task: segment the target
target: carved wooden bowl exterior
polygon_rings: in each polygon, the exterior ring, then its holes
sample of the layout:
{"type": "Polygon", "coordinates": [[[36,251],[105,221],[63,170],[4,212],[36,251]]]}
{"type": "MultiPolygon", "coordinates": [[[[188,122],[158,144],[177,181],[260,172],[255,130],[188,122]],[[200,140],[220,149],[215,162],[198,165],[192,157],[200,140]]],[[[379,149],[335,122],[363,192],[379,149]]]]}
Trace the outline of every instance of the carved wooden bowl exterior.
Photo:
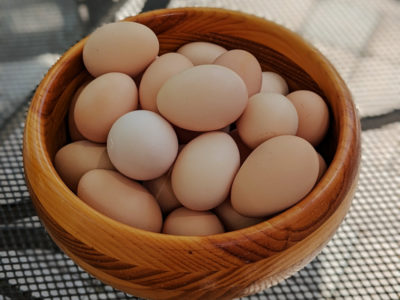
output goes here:
{"type": "Polygon", "coordinates": [[[94,276],[118,289],[141,297],[159,299],[225,299],[251,294],[273,285],[292,274],[309,262],[330,239],[343,219],[350,205],[356,184],[360,158],[360,127],[355,108],[346,85],[331,65],[320,53],[294,33],[266,20],[241,13],[219,9],[197,8],[182,8],[148,12],[125,20],[140,22],[152,28],[159,38],[162,53],[176,50],[179,46],[192,41],[208,41],[219,44],[229,49],[238,48],[248,50],[258,58],[264,71],[272,70],[281,74],[287,79],[290,89],[309,89],[317,92],[324,97],[330,107],[331,123],[327,138],[318,149],[328,162],[329,167],[322,179],[307,197],[291,208],[257,225],[233,232],[203,237],[188,237],[157,234],[133,228],[106,217],[90,208],[65,186],[55,170],[52,162],[56,151],[68,141],[66,114],[73,94],[89,76],[83,65],[81,56],[85,38],[68,50],[50,70],[40,84],[33,98],[26,122],[23,153],[26,178],[35,207],[48,232],[59,247],[79,265],[94,276]]]}

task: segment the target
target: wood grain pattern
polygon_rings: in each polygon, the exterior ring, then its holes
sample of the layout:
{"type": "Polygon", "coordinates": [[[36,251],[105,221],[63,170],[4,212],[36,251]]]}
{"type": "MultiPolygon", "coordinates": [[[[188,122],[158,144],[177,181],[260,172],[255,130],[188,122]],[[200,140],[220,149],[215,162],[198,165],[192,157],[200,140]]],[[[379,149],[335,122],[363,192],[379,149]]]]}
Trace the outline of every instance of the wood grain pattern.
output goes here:
{"type": "Polygon", "coordinates": [[[59,247],[86,270],[101,280],[117,288],[141,297],[159,299],[227,299],[257,292],[292,274],[311,260],[330,239],[343,219],[350,205],[356,183],[360,159],[360,128],[354,105],[347,87],[329,62],[316,50],[293,33],[273,23],[245,14],[218,9],[196,8],[182,8],[154,11],[126,19],[145,24],[155,31],[160,41],[162,53],[173,51],[187,42],[200,40],[214,42],[230,49],[239,48],[252,52],[259,60],[264,70],[272,70],[284,76],[291,89],[310,89],[322,94],[329,105],[332,119],[328,135],[320,149],[330,163],[327,172],[310,194],[295,206],[260,224],[234,232],[204,237],[187,237],[158,234],[133,228],[110,219],[93,210],[77,198],[63,183],[53,167],[52,160],[57,149],[67,142],[66,111],[75,91],[89,77],[83,66],[81,56],[84,39],[65,53],[50,70],[36,91],[26,121],[23,152],[25,173],[32,199],[39,215],[47,230],[59,247]]]}

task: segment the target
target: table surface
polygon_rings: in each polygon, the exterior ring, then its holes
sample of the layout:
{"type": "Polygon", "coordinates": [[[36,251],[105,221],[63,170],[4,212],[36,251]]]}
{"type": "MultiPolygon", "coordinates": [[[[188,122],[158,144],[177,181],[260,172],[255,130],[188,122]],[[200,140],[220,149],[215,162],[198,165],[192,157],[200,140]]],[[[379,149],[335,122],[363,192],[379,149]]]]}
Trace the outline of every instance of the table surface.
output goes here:
{"type": "Polygon", "coordinates": [[[350,211],[334,237],[318,256],[304,268],[278,285],[246,298],[251,299],[400,299],[400,0],[247,0],[173,0],[169,1],[121,0],[112,1],[78,0],[74,1],[50,0],[1,0],[0,5],[0,299],[135,299],[104,284],[86,273],[56,247],[47,235],[34,210],[25,184],[21,151],[24,120],[32,92],[48,69],[65,50],[100,24],[117,20],[143,11],[161,7],[196,6],[215,6],[244,11],[272,20],[297,32],[312,43],[329,58],[350,87],[360,114],[362,126],[362,159],[359,183],[350,211]]]}

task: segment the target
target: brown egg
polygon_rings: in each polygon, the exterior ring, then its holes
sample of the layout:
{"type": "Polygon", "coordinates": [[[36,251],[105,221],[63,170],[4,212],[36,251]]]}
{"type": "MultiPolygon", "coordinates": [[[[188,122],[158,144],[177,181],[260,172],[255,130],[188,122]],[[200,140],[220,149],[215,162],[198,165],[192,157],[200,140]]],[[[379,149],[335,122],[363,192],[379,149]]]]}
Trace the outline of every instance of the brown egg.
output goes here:
{"type": "Polygon", "coordinates": [[[244,112],[236,124],[240,137],[247,146],[253,149],[265,141],[273,137],[281,135],[296,135],[298,124],[298,119],[296,110],[293,104],[283,95],[275,93],[260,93],[253,96],[249,99],[249,103],[244,112]]]}
{"type": "Polygon", "coordinates": [[[149,181],[143,181],[143,185],[150,191],[157,201],[163,213],[166,214],[170,213],[173,210],[177,208],[183,206],[177,199],[172,189],[171,182],[171,177],[172,169],[169,171],[160,177],[149,181]]]}
{"type": "Polygon", "coordinates": [[[228,195],[234,177],[239,167],[240,161],[239,151],[233,139],[227,133],[217,131],[205,133],[194,139],[186,145],[178,156],[174,165],[171,177],[172,188],[178,200],[186,207],[193,210],[208,210],[217,206],[225,200],[228,195]]]}
{"type": "Polygon", "coordinates": [[[230,135],[234,140],[238,148],[240,155],[240,165],[244,164],[243,163],[250,154],[252,151],[252,149],[247,146],[242,140],[240,137],[237,129],[236,129],[234,130],[233,130],[229,133],[230,135]]]}
{"type": "Polygon", "coordinates": [[[312,145],[304,139],[296,136],[285,135],[272,138],[263,143],[253,151],[240,168],[233,182],[231,192],[231,199],[232,207],[240,214],[251,217],[259,217],[268,216],[285,209],[291,206],[299,201],[309,193],[313,187],[317,179],[319,167],[318,156],[312,145]]]}
{"type": "Polygon", "coordinates": [[[227,231],[237,230],[251,226],[259,223],[264,220],[261,218],[257,218],[247,217],[240,214],[234,210],[231,204],[229,199],[224,201],[224,202],[214,209],[215,213],[221,221],[227,231]]]}
{"type": "Polygon", "coordinates": [[[78,98],[75,106],[74,113],[75,122],[79,131],[84,136],[91,141],[101,143],[105,143],[110,129],[115,121],[124,114],[137,108],[138,102],[137,88],[132,78],[127,75],[120,73],[108,73],[98,77],[91,82],[83,89],[78,98]]]}
{"type": "Polygon", "coordinates": [[[327,106],[323,99],[317,94],[311,91],[305,90],[298,90],[287,95],[287,98],[292,102],[296,109],[299,119],[298,131],[296,135],[305,139],[310,142],[313,146],[317,146],[323,139],[328,129],[329,123],[329,111],[327,106]]]}
{"type": "Polygon", "coordinates": [[[90,35],[85,44],[83,50],[83,61],[88,71],[95,77],[111,72],[119,72],[124,73],[130,76],[136,76],[142,71],[154,60],[158,53],[159,49],[159,43],[157,37],[151,29],[141,24],[133,22],[118,22],[104,25],[96,30],[90,35]]]}
{"type": "Polygon", "coordinates": [[[289,91],[288,86],[285,79],[280,75],[276,73],[272,72],[262,72],[262,84],[260,93],[261,92],[267,92],[278,93],[283,95],[287,95],[289,91]]]}
{"type": "Polygon", "coordinates": [[[223,226],[217,216],[211,212],[207,211],[194,211],[183,207],[175,210],[167,217],[164,223],[163,229],[163,233],[176,235],[193,236],[202,236],[216,234],[225,232],[223,226]]]}
{"type": "Polygon", "coordinates": [[[75,122],[74,113],[75,105],[78,98],[83,89],[86,87],[89,82],[85,82],[75,93],[71,102],[68,114],[68,125],[70,137],[72,141],[77,141],[86,139],[79,131],[76,126],[75,122]]]}
{"type": "Polygon", "coordinates": [[[180,47],[177,52],[187,57],[194,65],[211,64],[215,61],[216,58],[227,51],[226,49],[218,45],[212,43],[206,42],[191,42],[180,47]]]}
{"type": "Polygon", "coordinates": [[[324,174],[327,169],[327,165],[324,159],[321,154],[317,153],[318,154],[319,164],[319,171],[317,181],[321,180],[320,179],[324,174]]]}
{"type": "Polygon", "coordinates": [[[254,55],[247,51],[238,49],[234,49],[222,54],[214,61],[214,65],[215,64],[227,67],[231,69],[237,73],[241,77],[245,83],[248,91],[248,97],[260,92],[262,81],[262,70],[260,65],[254,55]]]}
{"type": "Polygon", "coordinates": [[[152,195],[140,184],[127,178],[115,171],[107,170],[92,170],[85,174],[79,182],[77,195],[80,199],[99,212],[119,222],[138,228],[155,232],[160,232],[162,227],[162,216],[160,208],[152,195]]]}
{"type": "Polygon", "coordinates": [[[199,65],[191,68],[177,74],[167,80],[160,89],[157,98],[157,105],[160,113],[168,120],[175,125],[188,130],[197,131],[206,131],[217,130],[229,125],[233,122],[241,115],[245,108],[248,100],[246,87],[242,79],[233,71],[225,67],[216,65],[199,65]]]}
{"type": "Polygon", "coordinates": [[[157,103],[157,94],[160,88],[166,80],[176,74],[193,66],[190,60],[184,56],[178,53],[167,53],[157,58],[146,70],[141,78],[141,82],[139,88],[139,96],[140,102],[142,109],[151,110],[149,111],[158,112],[157,103]]]}
{"type": "Polygon", "coordinates": [[[105,144],[97,144],[85,140],[81,141],[77,141],[66,145],[57,152],[54,161],[55,167],[58,173],[64,182],[71,190],[75,192],[79,181],[82,175],[91,170],[96,169],[107,169],[112,170],[114,168],[108,156],[105,144]]]}

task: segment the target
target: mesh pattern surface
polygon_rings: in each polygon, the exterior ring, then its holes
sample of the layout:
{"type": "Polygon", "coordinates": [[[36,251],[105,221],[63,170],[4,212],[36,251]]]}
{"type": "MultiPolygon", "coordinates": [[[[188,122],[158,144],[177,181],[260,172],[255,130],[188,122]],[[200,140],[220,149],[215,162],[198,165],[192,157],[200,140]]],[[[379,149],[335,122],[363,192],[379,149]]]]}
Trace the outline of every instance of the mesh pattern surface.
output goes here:
{"type": "MultiPolygon", "coordinates": [[[[57,248],[48,236],[40,222],[33,207],[24,181],[22,155],[22,140],[24,121],[28,104],[29,94],[42,77],[45,71],[64,50],[99,23],[137,13],[143,6],[144,1],[123,1],[109,6],[109,11],[101,13],[94,22],[88,24],[87,15],[92,13],[90,1],[55,1],[37,0],[28,2],[5,0],[0,3],[0,227],[0,299],[136,299],[103,284],[86,273],[57,248]],[[16,46],[27,36],[32,52],[21,49],[13,55],[12,44],[5,43],[7,37],[13,35],[16,46]],[[58,36],[37,20],[46,17],[47,24],[52,24],[63,38],[49,39],[47,35],[58,36]],[[45,15],[41,10],[50,3],[50,8],[45,15]],[[27,31],[35,34],[26,35],[27,31]],[[19,23],[24,18],[25,23],[19,23]]],[[[246,299],[400,299],[400,118],[398,114],[392,123],[379,128],[367,130],[362,133],[362,162],[358,188],[349,213],[332,240],[314,260],[301,270],[276,286],[251,296],[246,299]]],[[[245,11],[272,19],[304,35],[334,63],[351,87],[362,116],[379,115],[399,107],[400,21],[400,1],[350,1],[332,1],[315,0],[251,1],[218,0],[182,1],[170,1],[170,6],[195,5],[218,6],[245,11]],[[318,31],[318,24],[330,21],[337,26],[345,21],[354,28],[348,40],[327,37],[318,31]],[[358,16],[360,6],[368,7],[365,18],[352,18],[343,16],[358,16]],[[357,37],[352,45],[353,34],[357,37]]]]}

